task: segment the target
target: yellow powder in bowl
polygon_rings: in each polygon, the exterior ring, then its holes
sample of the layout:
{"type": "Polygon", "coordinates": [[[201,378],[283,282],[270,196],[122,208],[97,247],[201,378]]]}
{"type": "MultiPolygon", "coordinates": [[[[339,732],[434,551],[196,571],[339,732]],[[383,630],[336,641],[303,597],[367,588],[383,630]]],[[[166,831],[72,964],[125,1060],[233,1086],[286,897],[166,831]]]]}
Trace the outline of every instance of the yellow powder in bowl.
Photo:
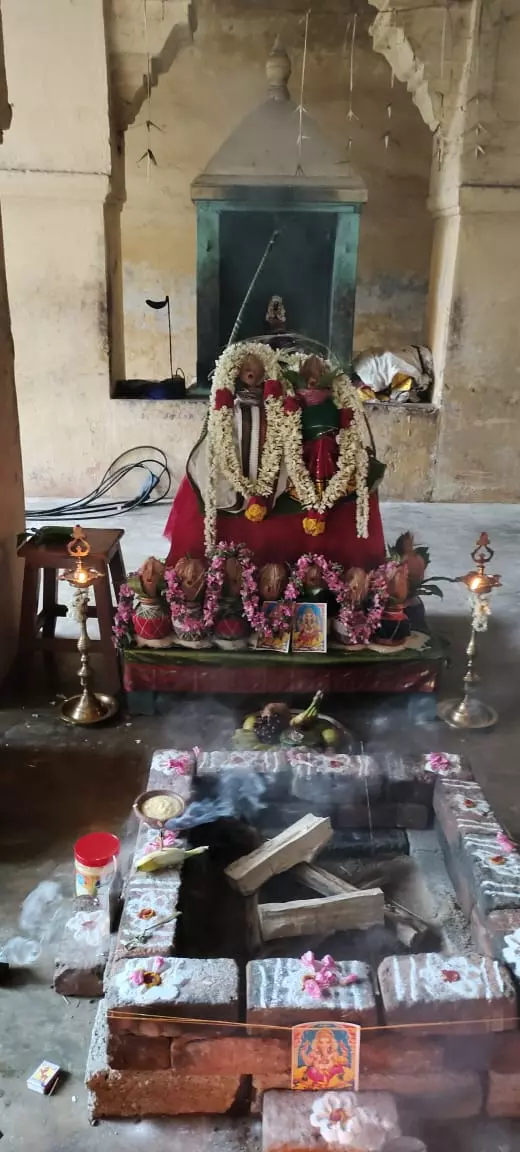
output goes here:
{"type": "Polygon", "coordinates": [[[141,811],[144,817],[155,820],[165,821],[179,815],[180,806],[178,798],[174,796],[164,794],[150,797],[142,802],[141,807],[141,811]]]}

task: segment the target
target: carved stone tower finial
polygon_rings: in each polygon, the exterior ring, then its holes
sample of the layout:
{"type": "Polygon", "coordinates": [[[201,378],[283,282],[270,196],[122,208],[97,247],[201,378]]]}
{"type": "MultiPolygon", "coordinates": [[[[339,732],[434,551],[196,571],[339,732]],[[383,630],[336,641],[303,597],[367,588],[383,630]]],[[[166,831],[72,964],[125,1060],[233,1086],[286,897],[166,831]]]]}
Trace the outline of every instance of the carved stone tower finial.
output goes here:
{"type": "Polygon", "coordinates": [[[278,35],[266,63],[266,72],[269,97],[275,100],[288,100],[290,97],[288,87],[288,83],[291,73],[291,64],[290,59],[281,41],[278,35]]]}

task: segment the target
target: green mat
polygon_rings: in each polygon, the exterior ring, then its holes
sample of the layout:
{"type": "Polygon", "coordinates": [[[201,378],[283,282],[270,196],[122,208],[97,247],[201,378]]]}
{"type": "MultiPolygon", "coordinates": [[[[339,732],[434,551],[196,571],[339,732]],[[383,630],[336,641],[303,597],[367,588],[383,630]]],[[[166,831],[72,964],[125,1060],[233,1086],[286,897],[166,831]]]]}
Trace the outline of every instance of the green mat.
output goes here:
{"type": "Polygon", "coordinates": [[[258,652],[252,649],[235,652],[226,652],[215,649],[194,650],[178,647],[167,649],[126,648],[123,653],[124,662],[158,665],[163,664],[203,664],[233,666],[261,664],[287,664],[311,666],[323,664],[332,665],[350,665],[376,663],[419,663],[442,662],[446,660],[449,648],[449,643],[439,636],[432,635],[428,646],[420,651],[412,649],[382,654],[364,648],[357,652],[349,652],[333,648],[325,654],[287,654],[262,651],[258,652]]]}

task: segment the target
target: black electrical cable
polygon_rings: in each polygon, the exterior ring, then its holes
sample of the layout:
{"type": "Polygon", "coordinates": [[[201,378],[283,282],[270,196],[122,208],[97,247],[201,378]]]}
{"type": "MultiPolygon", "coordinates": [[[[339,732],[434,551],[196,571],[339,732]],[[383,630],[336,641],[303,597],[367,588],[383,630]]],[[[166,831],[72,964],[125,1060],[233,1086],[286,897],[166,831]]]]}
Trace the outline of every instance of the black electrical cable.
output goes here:
{"type": "Polygon", "coordinates": [[[171,486],[171,477],[165,453],[160,449],[150,446],[139,446],[123,453],[112,462],[99,483],[92,491],[83,497],[52,508],[26,509],[26,517],[37,520],[75,519],[83,521],[90,518],[107,518],[129,512],[143,506],[162,502],[168,496],[171,486]],[[104,497],[131,474],[143,472],[143,481],[136,497],[102,502],[104,497]]]}

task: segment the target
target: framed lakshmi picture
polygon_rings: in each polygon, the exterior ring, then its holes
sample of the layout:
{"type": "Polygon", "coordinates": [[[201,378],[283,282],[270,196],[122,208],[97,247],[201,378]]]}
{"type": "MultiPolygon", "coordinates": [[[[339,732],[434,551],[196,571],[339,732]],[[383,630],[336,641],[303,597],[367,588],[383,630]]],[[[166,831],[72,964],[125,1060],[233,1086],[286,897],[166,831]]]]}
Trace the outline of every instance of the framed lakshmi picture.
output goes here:
{"type": "Polygon", "coordinates": [[[360,1043],[360,1025],[330,1022],[299,1024],[292,1029],[292,1057],[291,1086],[293,1090],[314,1091],[322,1091],[338,1089],[358,1090],[360,1043]]]}
{"type": "Polygon", "coordinates": [[[297,653],[327,653],[327,604],[312,602],[295,604],[293,617],[292,636],[292,652],[297,653]]]}
{"type": "MultiPolygon", "coordinates": [[[[256,649],[281,653],[288,653],[290,647],[291,633],[290,629],[280,635],[259,637],[256,644],[256,649]]],[[[275,601],[266,601],[263,606],[264,614],[267,620],[272,617],[279,606],[279,602],[275,601]]]]}

